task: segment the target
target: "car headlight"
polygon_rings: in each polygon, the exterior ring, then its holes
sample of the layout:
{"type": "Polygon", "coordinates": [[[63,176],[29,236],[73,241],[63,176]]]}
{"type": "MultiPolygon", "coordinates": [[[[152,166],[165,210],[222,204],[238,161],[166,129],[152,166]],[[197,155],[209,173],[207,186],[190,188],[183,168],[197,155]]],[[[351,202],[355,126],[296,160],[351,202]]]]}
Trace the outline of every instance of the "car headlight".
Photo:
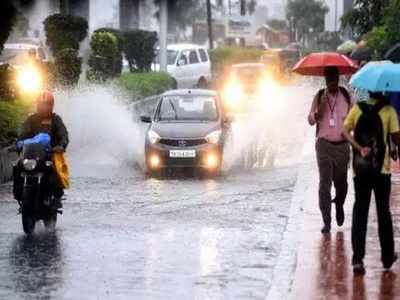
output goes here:
{"type": "Polygon", "coordinates": [[[148,134],[148,138],[151,144],[155,144],[158,143],[158,142],[161,138],[155,131],[151,130],[149,130],[148,134]]]}
{"type": "Polygon", "coordinates": [[[36,168],[37,164],[37,161],[34,159],[24,159],[23,162],[23,166],[26,171],[32,171],[36,168]]]}
{"type": "Polygon", "coordinates": [[[208,143],[214,144],[218,144],[220,140],[221,136],[221,130],[217,130],[215,131],[214,131],[207,135],[206,138],[205,138],[208,143]]]}
{"type": "Polygon", "coordinates": [[[240,101],[242,97],[243,92],[241,87],[239,83],[235,82],[231,82],[225,87],[224,94],[225,102],[229,105],[233,107],[235,107],[240,101]]]}

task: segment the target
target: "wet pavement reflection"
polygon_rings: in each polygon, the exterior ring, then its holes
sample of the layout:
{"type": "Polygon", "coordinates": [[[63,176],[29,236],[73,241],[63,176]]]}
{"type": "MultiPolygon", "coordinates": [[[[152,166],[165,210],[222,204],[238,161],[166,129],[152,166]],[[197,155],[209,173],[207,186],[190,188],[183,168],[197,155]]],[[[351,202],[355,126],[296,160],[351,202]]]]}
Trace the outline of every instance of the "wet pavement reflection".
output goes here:
{"type": "Polygon", "coordinates": [[[11,270],[11,280],[14,285],[14,289],[16,293],[24,297],[33,298],[37,295],[41,295],[41,299],[50,299],[62,285],[62,273],[63,269],[62,256],[62,248],[56,232],[44,232],[37,235],[31,236],[21,236],[16,238],[13,243],[9,256],[9,262],[11,270]]]}
{"type": "Polygon", "coordinates": [[[16,204],[9,193],[10,186],[1,186],[0,194],[0,299],[233,299],[264,299],[272,279],[272,272],[280,251],[282,237],[287,221],[288,211],[297,174],[290,166],[268,170],[248,170],[245,174],[239,170],[221,178],[213,179],[145,179],[141,173],[120,174],[110,177],[82,177],[73,179],[73,187],[70,191],[55,233],[45,232],[42,225],[38,226],[38,233],[29,238],[23,235],[16,204]]]}
{"type": "MultiPolygon", "coordinates": [[[[368,231],[365,263],[367,274],[363,276],[354,276],[351,265],[352,250],[351,245],[351,215],[353,200],[353,193],[351,189],[346,205],[346,221],[343,228],[333,228],[332,233],[324,236],[319,233],[321,223],[317,202],[307,199],[304,204],[304,232],[301,245],[299,249],[297,267],[290,299],[350,299],[357,300],[376,299],[383,300],[400,299],[400,283],[397,275],[400,270],[400,264],[396,262],[390,271],[384,270],[380,259],[380,246],[377,231],[377,223],[375,209],[375,205],[371,205],[369,226],[368,231]]],[[[400,173],[393,175],[392,209],[397,252],[400,247],[400,223],[400,173]]]]}

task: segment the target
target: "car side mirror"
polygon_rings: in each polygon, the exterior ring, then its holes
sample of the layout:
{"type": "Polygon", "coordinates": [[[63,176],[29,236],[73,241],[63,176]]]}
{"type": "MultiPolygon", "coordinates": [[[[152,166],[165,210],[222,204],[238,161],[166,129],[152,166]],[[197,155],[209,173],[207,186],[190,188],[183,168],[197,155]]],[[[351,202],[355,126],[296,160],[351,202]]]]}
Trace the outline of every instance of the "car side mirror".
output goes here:
{"type": "Polygon", "coordinates": [[[140,118],[141,122],[146,123],[152,123],[151,117],[149,116],[140,116],[140,118]]]}

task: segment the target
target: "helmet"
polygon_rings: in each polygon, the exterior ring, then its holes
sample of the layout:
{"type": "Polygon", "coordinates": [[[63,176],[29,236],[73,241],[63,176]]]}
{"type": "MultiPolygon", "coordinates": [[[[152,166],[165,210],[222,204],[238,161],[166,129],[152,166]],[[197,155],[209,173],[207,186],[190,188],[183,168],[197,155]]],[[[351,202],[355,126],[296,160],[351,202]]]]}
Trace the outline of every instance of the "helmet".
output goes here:
{"type": "Polygon", "coordinates": [[[51,104],[49,105],[54,106],[54,96],[51,91],[46,90],[42,92],[38,95],[37,102],[39,105],[40,103],[47,104],[51,104]]]}

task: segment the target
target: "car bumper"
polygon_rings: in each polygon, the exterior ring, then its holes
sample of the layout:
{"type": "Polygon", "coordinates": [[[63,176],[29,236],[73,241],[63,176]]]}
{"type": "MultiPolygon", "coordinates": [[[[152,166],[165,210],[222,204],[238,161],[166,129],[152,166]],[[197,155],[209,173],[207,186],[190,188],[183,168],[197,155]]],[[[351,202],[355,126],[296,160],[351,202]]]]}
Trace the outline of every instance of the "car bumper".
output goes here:
{"type": "Polygon", "coordinates": [[[191,147],[175,147],[158,144],[154,145],[146,142],[145,151],[146,166],[148,171],[156,171],[165,168],[202,168],[210,170],[218,170],[220,167],[222,159],[222,145],[217,145],[207,144],[191,147]],[[188,150],[195,151],[195,157],[171,157],[170,152],[172,150],[188,150]]]}

